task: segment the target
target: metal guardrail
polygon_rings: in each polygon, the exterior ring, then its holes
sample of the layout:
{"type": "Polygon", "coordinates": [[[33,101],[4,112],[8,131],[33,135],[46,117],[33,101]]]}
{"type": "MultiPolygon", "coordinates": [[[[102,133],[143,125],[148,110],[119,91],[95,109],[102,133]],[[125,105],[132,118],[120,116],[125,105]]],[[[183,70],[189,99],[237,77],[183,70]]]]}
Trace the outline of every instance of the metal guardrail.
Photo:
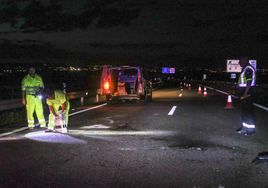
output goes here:
{"type": "MultiPolygon", "coordinates": [[[[191,81],[203,83],[208,83],[220,85],[226,85],[224,86],[234,87],[238,85],[238,83],[236,82],[220,81],[216,81],[200,80],[191,80],[191,81]]],[[[257,87],[263,89],[268,89],[268,84],[256,84],[257,87]]]]}
{"type": "MultiPolygon", "coordinates": [[[[99,97],[100,91],[100,89],[93,89],[91,90],[85,91],[71,92],[67,93],[68,98],[71,100],[80,98],[81,102],[82,106],[84,102],[84,98],[93,96],[97,96],[96,97],[97,102],[99,97]]],[[[1,100],[0,103],[0,111],[10,110],[14,109],[23,108],[26,106],[22,104],[22,99],[20,98],[17,99],[5,100],[1,100]]]]}
{"type": "MultiPolygon", "coordinates": [[[[5,100],[1,100],[0,103],[0,126],[5,126],[3,125],[18,123],[27,121],[26,114],[26,110],[25,105],[22,104],[22,101],[20,97],[19,99],[5,100]]],[[[100,96],[100,89],[93,89],[91,90],[75,92],[68,92],[67,95],[69,97],[70,103],[70,107],[73,108],[79,107],[91,104],[100,102],[104,102],[106,101],[106,97],[102,96],[100,96]]],[[[47,118],[49,113],[48,105],[44,105],[46,101],[43,101],[44,114],[45,118],[47,118]]],[[[37,118],[34,115],[35,119],[37,118]]]]}

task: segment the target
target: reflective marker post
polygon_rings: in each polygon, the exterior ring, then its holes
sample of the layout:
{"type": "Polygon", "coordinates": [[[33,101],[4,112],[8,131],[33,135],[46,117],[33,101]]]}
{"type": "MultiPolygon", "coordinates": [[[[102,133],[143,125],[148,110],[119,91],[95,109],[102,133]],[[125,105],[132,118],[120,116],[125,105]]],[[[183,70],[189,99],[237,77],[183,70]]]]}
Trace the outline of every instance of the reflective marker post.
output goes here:
{"type": "Polygon", "coordinates": [[[84,104],[84,97],[81,97],[81,106],[85,105],[84,104]]]}

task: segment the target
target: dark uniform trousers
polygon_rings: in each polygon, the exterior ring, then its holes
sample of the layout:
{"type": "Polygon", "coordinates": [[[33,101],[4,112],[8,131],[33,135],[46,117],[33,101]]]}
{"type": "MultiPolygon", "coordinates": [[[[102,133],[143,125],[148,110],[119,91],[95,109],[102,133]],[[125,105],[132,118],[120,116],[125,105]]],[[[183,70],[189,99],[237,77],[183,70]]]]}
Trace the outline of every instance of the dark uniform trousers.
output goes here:
{"type": "Polygon", "coordinates": [[[243,124],[242,129],[250,133],[254,133],[255,131],[255,124],[254,111],[254,107],[253,103],[255,98],[255,93],[254,88],[250,88],[249,94],[251,95],[245,99],[242,100],[242,120],[243,124]]]}

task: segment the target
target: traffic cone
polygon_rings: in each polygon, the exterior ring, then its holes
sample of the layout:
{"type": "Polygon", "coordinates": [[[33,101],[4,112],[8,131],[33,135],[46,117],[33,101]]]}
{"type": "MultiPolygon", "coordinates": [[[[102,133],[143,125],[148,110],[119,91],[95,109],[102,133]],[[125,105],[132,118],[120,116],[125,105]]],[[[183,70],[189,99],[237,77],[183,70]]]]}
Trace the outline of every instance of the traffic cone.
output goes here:
{"type": "Polygon", "coordinates": [[[191,84],[189,84],[189,90],[191,90],[191,84]]]}
{"type": "Polygon", "coordinates": [[[207,95],[206,87],[204,87],[204,92],[203,96],[206,97],[207,95]]]}
{"type": "Polygon", "coordinates": [[[199,89],[198,94],[202,94],[201,90],[201,86],[199,84],[199,89]]]}
{"type": "Polygon", "coordinates": [[[234,109],[233,105],[232,104],[232,100],[230,92],[230,90],[228,94],[227,105],[224,109],[234,109]]]}

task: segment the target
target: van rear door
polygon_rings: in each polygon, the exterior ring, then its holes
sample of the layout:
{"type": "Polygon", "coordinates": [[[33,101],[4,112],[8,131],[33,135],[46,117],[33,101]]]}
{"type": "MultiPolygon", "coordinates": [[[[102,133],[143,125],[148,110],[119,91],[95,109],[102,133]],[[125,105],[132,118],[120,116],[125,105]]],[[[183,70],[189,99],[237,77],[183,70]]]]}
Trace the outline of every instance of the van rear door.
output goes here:
{"type": "Polygon", "coordinates": [[[100,86],[100,93],[101,95],[105,94],[104,91],[104,85],[105,81],[108,81],[108,75],[109,77],[108,72],[109,68],[105,65],[104,64],[101,77],[100,86]]]}

